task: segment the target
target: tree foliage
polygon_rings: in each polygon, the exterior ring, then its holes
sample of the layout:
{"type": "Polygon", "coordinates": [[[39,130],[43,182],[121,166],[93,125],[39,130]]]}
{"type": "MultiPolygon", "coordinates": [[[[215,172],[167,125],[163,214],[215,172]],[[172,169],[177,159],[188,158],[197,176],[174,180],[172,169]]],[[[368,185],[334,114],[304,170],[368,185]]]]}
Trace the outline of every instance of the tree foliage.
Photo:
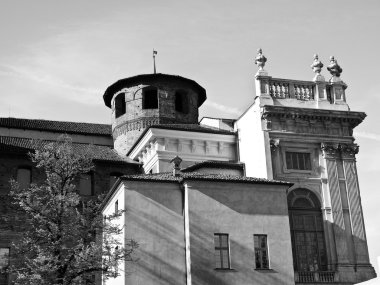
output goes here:
{"type": "Polygon", "coordinates": [[[10,194],[14,204],[22,214],[24,220],[20,238],[14,243],[11,266],[9,270],[16,279],[14,284],[19,285],[88,284],[95,274],[102,273],[103,278],[114,277],[118,275],[118,266],[124,261],[132,261],[131,254],[138,244],[131,240],[124,245],[121,243],[123,228],[114,222],[121,216],[122,210],[109,217],[102,217],[101,212],[102,196],[86,200],[78,195],[76,183],[82,174],[90,172],[94,168],[90,154],[74,152],[73,145],[69,137],[63,136],[57,142],[49,143],[37,143],[35,149],[30,155],[37,168],[42,169],[45,175],[45,180],[40,184],[32,184],[27,188],[22,188],[16,181],[12,181],[12,189],[10,194]]]}

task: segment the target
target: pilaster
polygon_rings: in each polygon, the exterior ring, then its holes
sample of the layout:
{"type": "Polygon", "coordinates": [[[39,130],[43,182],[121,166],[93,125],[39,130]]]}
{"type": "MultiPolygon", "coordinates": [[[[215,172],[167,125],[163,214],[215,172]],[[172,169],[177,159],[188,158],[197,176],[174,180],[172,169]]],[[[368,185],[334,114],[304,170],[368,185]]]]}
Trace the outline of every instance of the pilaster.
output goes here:
{"type": "Polygon", "coordinates": [[[271,96],[270,97],[269,83],[272,77],[268,75],[267,71],[261,70],[260,70],[256,73],[255,77],[255,81],[256,81],[255,85],[256,89],[256,95],[259,96],[260,102],[260,106],[269,105],[273,105],[273,100],[271,96]]]}
{"type": "Polygon", "coordinates": [[[339,144],[333,144],[323,143],[321,146],[326,163],[327,172],[328,186],[331,202],[333,224],[333,230],[335,238],[337,261],[337,267],[341,264],[349,264],[348,251],[348,247],[345,235],[345,226],[343,214],[342,199],[339,186],[339,181],[337,163],[337,159],[339,159],[339,144]]]}

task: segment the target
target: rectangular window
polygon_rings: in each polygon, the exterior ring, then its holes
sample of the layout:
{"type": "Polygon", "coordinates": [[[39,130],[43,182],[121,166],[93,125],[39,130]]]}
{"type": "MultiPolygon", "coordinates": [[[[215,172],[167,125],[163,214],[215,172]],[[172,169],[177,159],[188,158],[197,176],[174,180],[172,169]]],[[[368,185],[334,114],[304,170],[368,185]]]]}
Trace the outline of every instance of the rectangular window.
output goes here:
{"type": "Polygon", "coordinates": [[[288,169],[301,170],[311,170],[311,164],[310,153],[296,152],[286,152],[286,168],[288,169]]]}
{"type": "Polygon", "coordinates": [[[215,268],[218,269],[230,269],[230,261],[229,242],[229,238],[228,234],[223,234],[217,233],[215,234],[214,235],[215,255],[215,268]]]}
{"type": "Polygon", "coordinates": [[[92,175],[90,174],[82,174],[80,177],[79,190],[79,194],[83,196],[89,196],[93,195],[92,175]]]}
{"type": "MultiPolygon", "coordinates": [[[[9,248],[0,248],[0,272],[5,269],[9,266],[9,248]]],[[[4,273],[0,273],[0,285],[4,285],[8,284],[8,274],[4,273]]]]}
{"type": "Polygon", "coordinates": [[[31,169],[27,168],[18,168],[17,173],[17,181],[22,189],[28,188],[30,186],[31,180],[31,169]]]}
{"type": "Polygon", "coordinates": [[[117,213],[119,209],[118,208],[118,200],[116,200],[115,205],[115,215],[117,213]]]}
{"type": "Polygon", "coordinates": [[[269,269],[268,247],[267,244],[267,236],[265,235],[254,235],[254,241],[255,257],[255,261],[256,269],[269,269]]]}

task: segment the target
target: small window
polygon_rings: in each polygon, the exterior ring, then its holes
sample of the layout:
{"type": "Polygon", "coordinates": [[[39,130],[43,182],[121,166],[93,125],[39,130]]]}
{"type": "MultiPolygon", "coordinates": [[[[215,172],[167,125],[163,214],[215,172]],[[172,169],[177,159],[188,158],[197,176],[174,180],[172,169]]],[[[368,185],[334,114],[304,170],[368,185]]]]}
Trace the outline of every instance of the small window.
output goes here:
{"type": "Polygon", "coordinates": [[[117,118],[125,114],[126,112],[125,94],[126,93],[121,93],[117,95],[115,99],[115,117],[117,118]]]}
{"type": "Polygon", "coordinates": [[[148,88],[144,88],[142,92],[142,109],[157,109],[158,107],[158,90],[159,89],[150,87],[148,88]]]}
{"type": "Polygon", "coordinates": [[[189,110],[187,93],[184,91],[177,91],[175,94],[175,110],[178,112],[185,113],[183,114],[188,114],[189,110]]]}
{"type": "Polygon", "coordinates": [[[0,280],[0,284],[8,284],[8,274],[6,273],[1,273],[4,270],[9,266],[9,262],[10,258],[9,257],[10,249],[8,248],[0,248],[0,280]]]}
{"type": "Polygon", "coordinates": [[[119,208],[118,204],[118,200],[116,200],[115,205],[115,214],[118,213],[119,208]]]}
{"type": "Polygon", "coordinates": [[[294,152],[286,152],[286,165],[287,169],[302,170],[311,170],[311,164],[310,153],[294,152]]]}
{"type": "Polygon", "coordinates": [[[27,168],[23,168],[19,167],[17,171],[17,181],[22,189],[27,188],[30,186],[31,180],[31,169],[27,168]]]}
{"type": "Polygon", "coordinates": [[[90,174],[82,174],[80,177],[79,190],[79,194],[83,196],[89,196],[93,195],[93,190],[92,175],[90,174]]]}
{"type": "Polygon", "coordinates": [[[255,263],[256,269],[269,269],[268,247],[267,244],[267,236],[265,235],[254,235],[254,239],[255,259],[255,263]]]}
{"type": "Polygon", "coordinates": [[[217,233],[215,234],[214,235],[215,255],[215,268],[218,269],[230,269],[230,261],[229,242],[229,238],[228,234],[223,234],[217,233]]]}

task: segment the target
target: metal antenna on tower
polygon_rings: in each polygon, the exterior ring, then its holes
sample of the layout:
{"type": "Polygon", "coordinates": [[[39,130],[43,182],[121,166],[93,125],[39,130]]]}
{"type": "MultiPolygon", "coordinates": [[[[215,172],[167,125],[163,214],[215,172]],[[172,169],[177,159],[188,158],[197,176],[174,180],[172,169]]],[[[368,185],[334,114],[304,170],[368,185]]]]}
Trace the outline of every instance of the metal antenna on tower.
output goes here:
{"type": "Polygon", "coordinates": [[[157,51],[153,49],[153,58],[154,70],[154,74],[156,74],[156,67],[155,56],[157,55],[157,51]]]}

